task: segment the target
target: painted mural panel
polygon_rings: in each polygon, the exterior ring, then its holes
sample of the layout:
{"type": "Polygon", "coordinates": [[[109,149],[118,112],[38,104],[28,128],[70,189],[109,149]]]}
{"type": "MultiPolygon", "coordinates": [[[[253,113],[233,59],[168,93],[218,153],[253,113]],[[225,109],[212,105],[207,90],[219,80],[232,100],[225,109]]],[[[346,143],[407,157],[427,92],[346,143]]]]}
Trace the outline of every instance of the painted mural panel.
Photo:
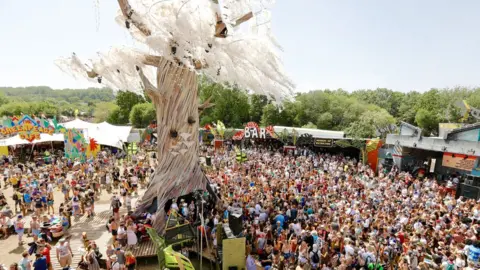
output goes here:
{"type": "Polygon", "coordinates": [[[469,156],[460,154],[450,153],[444,153],[442,162],[442,166],[447,167],[453,168],[466,171],[472,171],[475,165],[476,160],[476,156],[469,156]]]}

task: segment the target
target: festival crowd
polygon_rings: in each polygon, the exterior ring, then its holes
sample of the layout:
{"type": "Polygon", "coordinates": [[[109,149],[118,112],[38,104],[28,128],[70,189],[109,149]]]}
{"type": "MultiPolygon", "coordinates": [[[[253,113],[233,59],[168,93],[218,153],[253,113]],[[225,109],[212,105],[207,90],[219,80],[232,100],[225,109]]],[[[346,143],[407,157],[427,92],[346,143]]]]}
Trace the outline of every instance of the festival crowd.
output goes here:
{"type": "Polygon", "coordinates": [[[260,149],[247,151],[248,161],[238,164],[234,151],[214,155],[212,168],[208,174],[222,199],[223,209],[211,209],[209,224],[211,227],[222,219],[227,219],[229,214],[240,207],[243,211],[243,235],[247,240],[247,270],[258,269],[259,265],[266,269],[442,269],[479,269],[480,241],[480,203],[472,199],[456,198],[434,179],[426,177],[418,179],[394,166],[389,171],[381,167],[377,174],[368,166],[358,162],[355,158],[326,154],[316,154],[305,149],[289,155],[260,149]]]}
{"type": "MultiPolygon", "coordinates": [[[[198,229],[206,234],[206,241],[216,248],[216,225],[242,209],[242,230],[239,236],[245,237],[247,243],[246,260],[247,270],[262,269],[412,269],[479,269],[480,243],[480,204],[472,199],[457,198],[434,179],[426,177],[416,178],[408,173],[399,171],[395,166],[388,170],[380,168],[376,174],[370,167],[343,155],[320,154],[305,150],[292,153],[255,148],[246,149],[247,160],[237,160],[237,153],[231,147],[218,153],[209,148],[211,164],[203,166],[218,200],[204,209],[205,224],[198,229]]],[[[132,201],[141,185],[146,185],[155,165],[134,155],[131,161],[123,161],[122,166],[114,154],[104,151],[99,157],[84,164],[72,163],[63,159],[53,159],[50,165],[15,163],[9,156],[3,159],[3,184],[12,186],[14,205],[8,206],[4,195],[0,193],[0,205],[4,207],[0,221],[3,237],[16,233],[20,245],[28,244],[28,248],[10,269],[52,269],[52,259],[57,259],[63,269],[71,269],[73,253],[69,245],[68,229],[75,217],[95,215],[95,202],[101,192],[106,191],[112,194],[111,206],[112,214],[106,227],[113,238],[104,255],[99,250],[97,244],[84,234],[84,252],[79,268],[91,270],[104,269],[120,270],[136,268],[136,260],[132,253],[140,241],[148,241],[147,230],[157,216],[149,214],[134,217],[132,201]],[[54,192],[63,192],[63,200],[58,209],[54,209],[54,192]],[[54,238],[60,238],[56,247],[50,244],[54,238]],[[33,216],[27,227],[25,221],[27,215],[33,216]],[[50,251],[54,247],[56,258],[50,258],[50,251]]],[[[174,200],[171,208],[195,223],[198,210],[195,201],[174,200]]]]}
{"type": "MultiPolygon", "coordinates": [[[[132,212],[132,196],[138,194],[137,188],[139,184],[146,185],[146,180],[149,174],[153,171],[148,162],[138,158],[147,155],[141,152],[132,156],[130,160],[118,160],[117,156],[107,149],[94,158],[82,164],[65,159],[52,157],[47,164],[40,161],[23,164],[14,161],[13,156],[5,157],[0,160],[3,170],[4,188],[13,188],[12,199],[15,205],[8,205],[5,195],[0,190],[0,203],[1,211],[0,222],[2,237],[7,238],[11,235],[17,235],[19,246],[25,246],[25,251],[17,263],[10,265],[9,269],[16,270],[48,270],[53,269],[52,259],[56,259],[63,269],[86,269],[90,270],[107,269],[136,269],[136,260],[129,248],[137,235],[142,236],[136,225],[129,216],[132,212]],[[88,239],[87,233],[83,233],[83,255],[78,266],[71,263],[74,253],[69,245],[70,237],[68,230],[73,220],[85,215],[87,219],[92,219],[95,214],[95,202],[102,192],[108,192],[112,194],[112,215],[107,229],[117,236],[107,250],[106,256],[100,252],[96,242],[88,239]],[[55,210],[54,204],[54,192],[61,192],[63,200],[55,210]],[[126,209],[126,214],[120,215],[119,209],[122,204],[121,199],[126,209]],[[56,258],[51,258],[51,249],[55,249],[56,258]],[[129,246],[123,241],[123,237],[128,240],[129,246]],[[30,217],[30,221],[26,222],[26,217],[30,217]]],[[[0,269],[6,269],[6,265],[1,265],[0,269]]]]}

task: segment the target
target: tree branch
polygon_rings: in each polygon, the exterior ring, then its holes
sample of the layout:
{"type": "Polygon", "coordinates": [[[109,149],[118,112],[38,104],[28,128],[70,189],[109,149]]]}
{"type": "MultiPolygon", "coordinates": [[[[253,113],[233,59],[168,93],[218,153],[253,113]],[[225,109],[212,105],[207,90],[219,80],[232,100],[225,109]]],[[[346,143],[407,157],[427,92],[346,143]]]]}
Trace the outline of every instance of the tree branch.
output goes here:
{"type": "MultiPolygon", "coordinates": [[[[221,18],[221,17],[218,13],[217,15],[217,22],[215,26],[215,37],[222,38],[226,38],[227,36],[227,29],[226,25],[221,18]]],[[[234,27],[236,27],[254,17],[252,12],[249,12],[236,20],[234,27]]]]}
{"type": "Polygon", "coordinates": [[[200,114],[206,109],[212,107],[216,105],[214,103],[210,103],[210,101],[212,97],[211,95],[209,98],[207,98],[203,104],[198,105],[198,109],[200,114]]]}
{"type": "Polygon", "coordinates": [[[236,22],[237,23],[233,26],[236,27],[252,18],[253,18],[253,14],[254,13],[250,12],[237,19],[236,22]]]}
{"type": "MultiPolygon", "coordinates": [[[[130,22],[137,28],[146,36],[151,36],[151,30],[142,22],[135,19],[136,12],[132,8],[128,1],[129,0],[118,0],[119,5],[121,9],[122,13],[127,20],[127,29],[130,22]]],[[[160,60],[161,56],[147,55],[143,63],[146,65],[154,66],[157,67],[160,60]]],[[[209,65],[203,64],[200,60],[192,59],[192,63],[196,70],[199,70],[209,65]]],[[[237,25],[239,24],[237,19],[237,25]]],[[[181,62],[178,59],[177,62],[181,62]]],[[[249,14],[242,17],[243,18],[249,14]]],[[[247,20],[250,18],[246,19],[247,20]]]]}
{"type": "Polygon", "coordinates": [[[137,66],[138,67],[136,67],[139,73],[139,75],[144,86],[144,89],[147,94],[148,95],[149,95],[152,100],[156,100],[159,95],[161,95],[160,90],[152,84],[148,78],[145,75],[142,69],[137,66]]]}
{"type": "Polygon", "coordinates": [[[145,57],[143,61],[142,60],[143,64],[151,66],[158,67],[160,62],[162,58],[161,56],[149,55],[145,55],[145,57]]]}
{"type": "Polygon", "coordinates": [[[92,70],[93,71],[87,71],[87,76],[90,78],[94,78],[98,77],[98,74],[92,70]]]}
{"type": "MultiPolygon", "coordinates": [[[[149,36],[151,35],[151,31],[143,22],[136,20],[135,19],[136,12],[134,11],[128,1],[129,0],[118,0],[119,5],[121,9],[122,13],[127,20],[128,21],[126,22],[131,21],[135,27],[139,29],[145,36],[149,36]]],[[[129,24],[130,23],[127,23],[127,29],[129,24]]]]}

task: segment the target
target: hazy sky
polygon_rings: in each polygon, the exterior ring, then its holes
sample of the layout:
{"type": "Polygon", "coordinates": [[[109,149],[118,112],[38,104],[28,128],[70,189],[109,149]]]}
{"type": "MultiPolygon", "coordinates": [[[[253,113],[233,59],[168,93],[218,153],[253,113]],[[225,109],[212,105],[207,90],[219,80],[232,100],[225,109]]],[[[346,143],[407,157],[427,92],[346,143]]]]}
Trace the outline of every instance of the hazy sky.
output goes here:
{"type": "MultiPolygon", "coordinates": [[[[404,0],[400,1],[372,0],[277,0],[273,15],[273,32],[284,49],[283,57],[286,70],[297,85],[297,91],[328,88],[332,89],[341,88],[348,90],[383,87],[404,91],[415,90],[424,91],[433,87],[476,86],[480,84],[480,0],[404,0]]],[[[95,56],[96,51],[108,51],[110,45],[131,45],[136,44],[125,30],[117,25],[114,20],[118,8],[116,0],[100,0],[99,10],[95,8],[95,0],[0,0],[0,86],[13,86],[47,85],[56,88],[75,88],[88,86],[63,73],[53,64],[55,59],[76,52],[83,60],[95,56]]]]}

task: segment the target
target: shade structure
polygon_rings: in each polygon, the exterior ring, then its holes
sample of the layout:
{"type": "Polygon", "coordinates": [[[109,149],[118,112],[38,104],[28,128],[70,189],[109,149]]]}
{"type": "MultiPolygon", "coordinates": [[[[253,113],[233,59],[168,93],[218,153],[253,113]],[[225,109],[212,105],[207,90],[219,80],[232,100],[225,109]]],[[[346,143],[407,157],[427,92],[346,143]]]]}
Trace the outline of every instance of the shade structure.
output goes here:
{"type": "Polygon", "coordinates": [[[124,143],[128,141],[128,137],[132,128],[131,126],[118,126],[112,125],[106,122],[98,123],[91,123],[78,119],[76,119],[69,122],[63,123],[66,128],[70,128],[83,129],[86,139],[92,138],[96,140],[98,144],[120,148],[122,148],[124,143]]]}
{"type": "MultiPolygon", "coordinates": [[[[119,148],[123,149],[123,143],[127,142],[132,127],[128,126],[116,126],[105,122],[97,124],[84,121],[76,118],[75,120],[61,124],[66,128],[72,128],[84,130],[85,139],[88,140],[91,138],[95,139],[98,144],[119,148]]],[[[64,142],[64,134],[55,134],[51,135],[47,134],[40,134],[40,140],[36,140],[31,142],[21,139],[19,135],[14,136],[6,139],[0,140],[0,146],[11,146],[27,144],[35,144],[45,142],[64,142]]]]}
{"type": "Polygon", "coordinates": [[[97,124],[92,123],[84,121],[80,119],[77,118],[73,120],[68,122],[62,123],[60,124],[62,125],[66,128],[86,129],[94,128],[97,124]]]}
{"type": "Polygon", "coordinates": [[[12,146],[28,144],[35,144],[47,142],[63,142],[64,138],[63,134],[55,134],[51,135],[47,134],[40,134],[40,138],[41,139],[30,142],[24,139],[21,139],[19,135],[16,135],[12,137],[6,139],[0,140],[0,146],[12,146]]]}
{"type": "Polygon", "coordinates": [[[345,133],[342,131],[321,130],[319,129],[301,128],[297,128],[282,126],[273,126],[275,133],[279,134],[286,130],[290,133],[291,133],[295,130],[300,137],[303,134],[308,134],[312,135],[313,138],[320,138],[337,139],[341,139],[345,138],[345,133]]]}

